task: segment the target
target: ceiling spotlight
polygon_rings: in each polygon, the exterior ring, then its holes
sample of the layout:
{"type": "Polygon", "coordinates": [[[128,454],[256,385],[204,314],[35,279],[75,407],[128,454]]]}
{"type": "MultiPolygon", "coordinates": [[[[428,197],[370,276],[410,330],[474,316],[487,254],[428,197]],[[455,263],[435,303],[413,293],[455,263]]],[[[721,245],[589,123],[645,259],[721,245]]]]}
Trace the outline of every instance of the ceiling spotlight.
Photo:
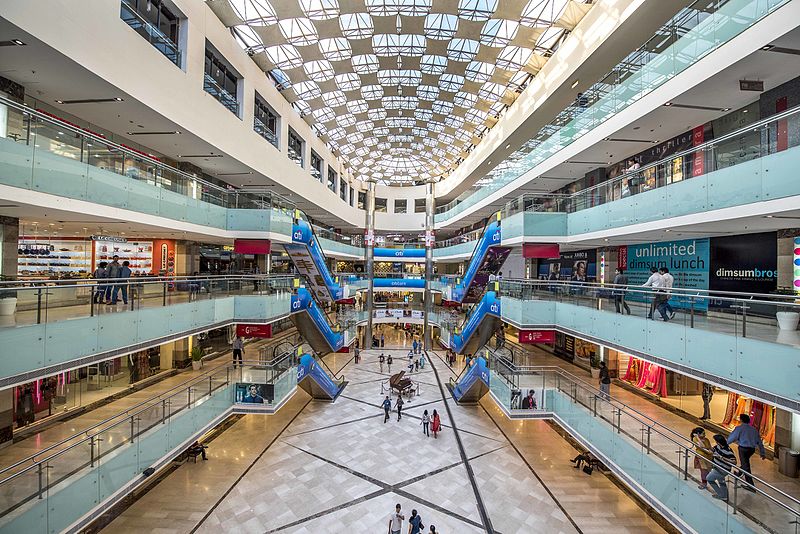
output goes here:
{"type": "Polygon", "coordinates": [[[25,43],[19,39],[12,39],[11,42],[16,45],[19,46],[24,46],[27,44],[25,43]]]}
{"type": "Polygon", "coordinates": [[[571,88],[573,89],[576,88],[579,83],[579,80],[577,79],[571,84],[571,88]]]}
{"type": "Polygon", "coordinates": [[[774,48],[776,46],[774,45],[769,44],[762,47],[761,50],[766,51],[768,51],[774,48]]]}
{"type": "Polygon", "coordinates": [[[672,106],[672,102],[667,102],[663,105],[667,107],[672,106]]]}
{"type": "Polygon", "coordinates": [[[115,97],[114,100],[122,102],[120,101],[123,101],[123,98],[119,97],[115,97]]]}

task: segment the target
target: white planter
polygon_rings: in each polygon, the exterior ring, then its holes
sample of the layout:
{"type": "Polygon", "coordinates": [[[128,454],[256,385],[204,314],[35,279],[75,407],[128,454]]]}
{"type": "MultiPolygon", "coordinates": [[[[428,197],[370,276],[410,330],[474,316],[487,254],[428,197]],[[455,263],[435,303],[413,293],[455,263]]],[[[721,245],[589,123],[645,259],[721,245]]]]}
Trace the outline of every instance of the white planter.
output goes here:
{"type": "Polygon", "coordinates": [[[800,322],[800,313],[796,312],[777,312],[776,316],[779,328],[779,329],[784,330],[796,330],[798,325],[800,322]]]}
{"type": "Polygon", "coordinates": [[[15,314],[17,302],[17,297],[9,297],[0,299],[0,316],[10,316],[15,314]]]}
{"type": "Polygon", "coordinates": [[[194,371],[199,371],[202,367],[202,362],[201,360],[199,361],[192,360],[192,367],[194,371]]]}

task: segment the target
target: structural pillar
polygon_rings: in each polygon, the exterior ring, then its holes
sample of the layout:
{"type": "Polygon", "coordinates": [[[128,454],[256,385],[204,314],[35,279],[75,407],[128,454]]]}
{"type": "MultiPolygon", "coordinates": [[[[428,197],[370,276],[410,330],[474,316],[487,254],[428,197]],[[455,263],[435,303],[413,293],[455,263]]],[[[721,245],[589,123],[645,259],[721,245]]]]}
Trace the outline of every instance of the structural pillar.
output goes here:
{"type": "Polygon", "coordinates": [[[431,284],[434,276],[433,267],[434,229],[434,215],[435,209],[434,186],[433,181],[429,181],[426,185],[426,204],[425,227],[425,282],[424,305],[424,326],[423,330],[425,350],[433,350],[432,334],[429,322],[429,318],[433,310],[433,297],[431,289],[431,284]]]}
{"type": "Polygon", "coordinates": [[[375,226],[374,222],[375,206],[375,181],[367,181],[367,190],[365,212],[365,270],[368,281],[368,287],[366,303],[367,319],[367,327],[366,325],[364,348],[372,348],[374,299],[373,300],[374,282],[374,260],[375,226]]]}

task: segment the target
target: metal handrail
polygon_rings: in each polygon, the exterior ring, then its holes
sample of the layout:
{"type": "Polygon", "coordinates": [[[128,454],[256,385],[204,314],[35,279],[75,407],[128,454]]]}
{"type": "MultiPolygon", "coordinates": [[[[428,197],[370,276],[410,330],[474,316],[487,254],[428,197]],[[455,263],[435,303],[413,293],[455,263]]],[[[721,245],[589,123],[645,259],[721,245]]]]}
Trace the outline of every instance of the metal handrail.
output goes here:
{"type": "MultiPolygon", "coordinates": [[[[69,437],[9,466],[0,469],[0,477],[4,473],[27,462],[33,462],[31,465],[20,471],[0,480],[0,486],[32,469],[38,465],[49,461],[109,430],[117,426],[124,421],[119,421],[90,435],[89,433],[101,426],[121,418],[127,419],[144,412],[145,408],[131,413],[135,409],[148,404],[152,405],[159,400],[163,401],[171,398],[194,383],[202,382],[224,369],[227,376],[227,370],[231,368],[232,364],[224,363],[177,385],[172,388],[134,406],[69,437]],[[85,436],[77,442],[59,451],[40,460],[36,460],[37,457],[81,436],[85,436]]],[[[264,363],[253,360],[245,360],[241,364],[253,367],[265,367],[264,363]]],[[[275,358],[270,364],[276,364],[292,356],[291,352],[275,358]]]]}
{"type": "MultiPolygon", "coordinates": [[[[54,124],[73,133],[100,143],[111,149],[116,150],[132,158],[142,160],[155,167],[183,178],[190,182],[195,182],[220,193],[237,195],[249,192],[235,189],[230,190],[171,166],[149,155],[110,140],[102,135],[97,134],[59,118],[33,109],[26,104],[22,104],[0,95],[0,104],[7,106],[46,123],[54,124]]],[[[295,203],[287,198],[273,191],[269,191],[261,194],[267,194],[294,208],[295,203]]]]}
{"type": "MultiPolygon", "coordinates": [[[[661,435],[677,446],[684,448],[687,452],[696,457],[700,457],[695,450],[695,444],[682,435],[647,416],[626,404],[611,398],[605,398],[603,393],[597,388],[569,372],[557,366],[525,366],[519,367],[511,365],[517,369],[526,369],[537,372],[554,372],[581,386],[605,401],[631,416],[640,423],[648,427],[653,428],[661,435]],[[658,430],[663,429],[668,433],[678,437],[679,442],[658,430]]],[[[800,500],[773,486],[756,475],[752,475],[753,479],[762,485],[790,500],[794,504],[800,507],[800,500]]],[[[754,486],[757,493],[761,493],[769,499],[793,514],[800,517],[800,511],[794,509],[765,492],[754,486]]],[[[743,478],[730,472],[728,475],[741,482],[743,486],[751,486],[743,478]]]]}
{"type": "Polygon", "coordinates": [[[50,290],[60,287],[73,287],[85,288],[89,286],[102,285],[113,283],[146,284],[156,284],[201,281],[220,281],[285,280],[289,281],[294,277],[290,275],[280,274],[243,274],[239,275],[208,275],[156,276],[147,276],[123,278],[101,278],[34,280],[28,281],[22,280],[0,281],[0,289],[9,288],[20,290],[46,289],[50,290]]]}
{"type": "MultiPolygon", "coordinates": [[[[580,282],[560,280],[507,279],[502,279],[501,287],[506,284],[516,284],[532,286],[558,286],[583,289],[602,289],[623,291],[629,293],[652,294],[657,291],[693,298],[735,301],[744,301],[751,303],[776,304],[775,300],[800,300],[800,295],[767,294],[724,291],[675,287],[667,289],[663,288],[646,289],[641,286],[607,284],[600,284],[596,282],[580,282]],[[772,301],[756,299],[752,297],[772,299],[772,301]]],[[[796,305],[794,302],[780,305],[796,305]]]]}

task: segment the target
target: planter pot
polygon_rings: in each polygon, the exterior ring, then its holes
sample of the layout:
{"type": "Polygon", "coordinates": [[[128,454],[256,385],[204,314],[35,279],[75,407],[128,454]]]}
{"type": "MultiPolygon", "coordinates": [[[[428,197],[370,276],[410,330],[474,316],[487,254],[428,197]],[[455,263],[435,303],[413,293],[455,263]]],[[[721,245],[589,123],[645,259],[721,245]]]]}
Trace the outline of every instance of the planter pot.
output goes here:
{"type": "Polygon", "coordinates": [[[590,371],[591,377],[597,379],[599,378],[599,369],[597,368],[591,368],[590,371]]]}
{"type": "Polygon", "coordinates": [[[202,361],[197,360],[199,361],[192,360],[192,366],[193,370],[198,371],[202,368],[202,361]]]}
{"type": "Polygon", "coordinates": [[[779,328],[779,329],[784,330],[796,330],[798,325],[800,322],[800,313],[796,312],[777,312],[776,316],[779,328]]]}
{"type": "Polygon", "coordinates": [[[8,297],[0,299],[0,316],[10,316],[15,314],[17,303],[17,297],[8,297]]]}

